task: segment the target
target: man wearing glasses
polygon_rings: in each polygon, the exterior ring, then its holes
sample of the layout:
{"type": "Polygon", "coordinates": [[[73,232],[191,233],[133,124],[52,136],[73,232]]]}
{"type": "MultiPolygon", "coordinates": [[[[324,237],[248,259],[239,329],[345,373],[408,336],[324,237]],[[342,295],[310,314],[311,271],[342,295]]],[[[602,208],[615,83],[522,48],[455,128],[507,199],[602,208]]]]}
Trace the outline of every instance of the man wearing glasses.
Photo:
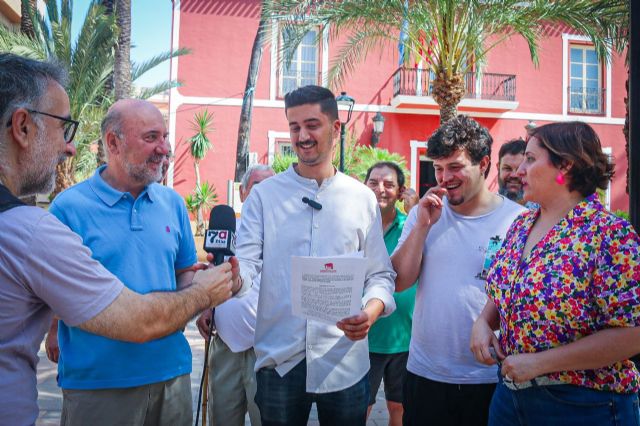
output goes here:
{"type": "MultiPolygon", "coordinates": [[[[226,264],[197,273],[191,286],[178,292],[152,292],[142,295],[128,289],[96,260],[78,237],[52,215],[41,209],[25,205],[16,197],[49,192],[53,187],[56,165],[76,152],[72,142],[76,125],[69,117],[69,101],[63,87],[65,76],[63,70],[54,65],[0,53],[0,200],[0,330],[0,421],[4,424],[34,424],[38,415],[36,370],[38,349],[54,312],[68,324],[90,333],[133,342],[143,342],[159,338],[180,329],[196,314],[227,299],[232,294],[232,264],[226,264]]],[[[86,357],[91,358],[91,348],[87,348],[86,357]]]]}
{"type": "MultiPolygon", "coordinates": [[[[191,284],[197,259],[195,245],[184,200],[174,190],[157,184],[163,174],[163,166],[170,150],[165,123],[161,113],[153,104],[143,100],[128,99],[115,102],[102,121],[101,131],[108,163],[97,169],[92,177],[64,191],[51,203],[50,212],[79,235],[101,263],[130,289],[142,293],[153,291],[175,291],[191,284]]],[[[136,424],[173,425],[190,425],[192,421],[191,384],[190,377],[192,356],[188,342],[181,331],[143,344],[118,341],[95,335],[62,322],[55,321],[46,343],[54,343],[57,325],[60,351],[58,383],[63,390],[62,425],[115,425],[138,419],[136,424]],[[87,347],[92,349],[90,358],[86,352],[87,347]]],[[[52,361],[58,361],[53,352],[52,361]]]]}

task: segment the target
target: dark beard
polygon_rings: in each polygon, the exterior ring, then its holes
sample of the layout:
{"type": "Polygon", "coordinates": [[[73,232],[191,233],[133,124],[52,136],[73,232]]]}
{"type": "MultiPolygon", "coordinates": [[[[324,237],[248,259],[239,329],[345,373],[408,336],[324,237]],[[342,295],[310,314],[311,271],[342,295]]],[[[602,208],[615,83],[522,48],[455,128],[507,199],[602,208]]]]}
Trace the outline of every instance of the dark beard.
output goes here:
{"type": "Polygon", "coordinates": [[[499,194],[504,196],[512,201],[517,202],[523,199],[523,190],[521,190],[515,193],[512,192],[507,190],[506,187],[500,187],[498,192],[499,194]]]}

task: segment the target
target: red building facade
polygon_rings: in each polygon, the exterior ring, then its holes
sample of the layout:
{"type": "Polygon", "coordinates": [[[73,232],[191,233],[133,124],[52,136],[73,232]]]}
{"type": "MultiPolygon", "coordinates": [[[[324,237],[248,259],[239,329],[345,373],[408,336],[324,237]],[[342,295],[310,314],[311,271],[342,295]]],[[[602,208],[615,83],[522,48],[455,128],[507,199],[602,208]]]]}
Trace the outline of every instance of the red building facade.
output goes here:
{"type": "MultiPolygon", "coordinates": [[[[469,73],[466,77],[468,94],[459,106],[459,112],[470,115],[489,129],[494,139],[492,172],[489,177],[492,189],[497,189],[495,166],[500,145],[508,140],[526,135],[525,125],[574,120],[586,121],[596,129],[607,152],[616,164],[616,174],[606,195],[611,210],[628,210],[628,197],[625,191],[627,163],[623,132],[626,71],[623,58],[613,54],[610,64],[597,59],[593,47],[586,38],[567,28],[548,28],[540,44],[539,67],[533,65],[526,42],[518,37],[513,37],[490,52],[483,73],[469,73]]],[[[234,175],[239,116],[253,42],[259,22],[260,0],[174,0],[172,48],[189,47],[193,53],[173,60],[171,77],[180,80],[184,86],[172,90],[170,97],[169,128],[176,158],[168,181],[184,196],[194,189],[195,176],[192,161],[189,157],[187,140],[193,133],[190,122],[196,112],[207,109],[214,114],[214,131],[209,135],[214,147],[200,165],[202,180],[215,184],[220,202],[227,202],[228,182],[234,175]]],[[[371,54],[334,94],[344,90],[357,101],[347,130],[356,135],[360,144],[369,144],[372,136],[372,119],[378,111],[385,117],[385,125],[378,146],[404,155],[411,173],[411,186],[422,192],[428,186],[430,163],[425,147],[427,139],[439,124],[439,110],[429,93],[429,73],[416,68],[398,69],[398,51],[389,49],[378,54],[371,54]]],[[[270,38],[265,46],[255,90],[250,146],[250,160],[269,165],[275,154],[290,149],[287,123],[285,118],[283,96],[290,89],[310,83],[326,85],[330,64],[340,45],[323,33],[319,45],[313,33],[299,47],[290,66],[286,68],[280,61],[282,38],[278,23],[272,22],[270,38]]]]}

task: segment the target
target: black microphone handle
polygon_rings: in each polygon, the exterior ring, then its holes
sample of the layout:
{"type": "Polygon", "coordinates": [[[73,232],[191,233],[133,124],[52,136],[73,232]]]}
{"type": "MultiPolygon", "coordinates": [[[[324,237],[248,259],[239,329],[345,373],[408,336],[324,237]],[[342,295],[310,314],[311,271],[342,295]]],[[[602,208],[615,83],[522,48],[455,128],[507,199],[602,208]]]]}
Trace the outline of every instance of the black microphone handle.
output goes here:
{"type": "Polygon", "coordinates": [[[225,254],[222,252],[219,251],[215,253],[214,256],[213,264],[216,266],[220,265],[220,264],[224,263],[224,260],[225,254]]]}

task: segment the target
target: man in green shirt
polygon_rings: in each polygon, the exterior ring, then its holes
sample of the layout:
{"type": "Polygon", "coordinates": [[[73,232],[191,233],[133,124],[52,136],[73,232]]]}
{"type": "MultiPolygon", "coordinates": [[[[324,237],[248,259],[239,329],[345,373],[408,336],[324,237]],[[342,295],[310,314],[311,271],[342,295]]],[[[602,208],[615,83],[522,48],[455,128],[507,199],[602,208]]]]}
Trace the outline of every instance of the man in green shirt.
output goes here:
{"type": "MultiPolygon", "coordinates": [[[[403,412],[402,401],[402,389],[406,371],[412,323],[412,318],[415,300],[416,285],[402,292],[395,293],[396,311],[387,317],[378,319],[368,332],[371,369],[369,373],[370,389],[369,413],[375,401],[376,395],[382,379],[384,378],[385,390],[390,426],[401,425],[403,412]]],[[[416,204],[418,198],[414,191],[410,191],[405,188],[405,176],[400,167],[394,162],[379,162],[369,168],[364,182],[375,194],[381,211],[385,245],[390,256],[394,250],[400,237],[407,216],[395,207],[397,200],[404,200],[406,210],[416,204]]]]}

